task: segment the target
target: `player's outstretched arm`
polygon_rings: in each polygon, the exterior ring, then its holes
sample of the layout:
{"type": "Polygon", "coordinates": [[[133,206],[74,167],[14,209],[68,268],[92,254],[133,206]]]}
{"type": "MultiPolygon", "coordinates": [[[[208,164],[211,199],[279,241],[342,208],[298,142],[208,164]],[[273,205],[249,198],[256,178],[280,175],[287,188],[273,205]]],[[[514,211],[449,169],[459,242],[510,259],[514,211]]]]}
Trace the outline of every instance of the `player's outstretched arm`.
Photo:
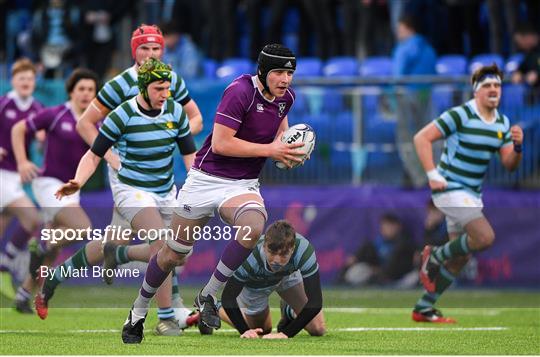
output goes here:
{"type": "Polygon", "coordinates": [[[65,196],[70,195],[76,192],[81,188],[82,188],[95,171],[99,164],[102,158],[95,154],[89,149],[81,159],[77,168],[75,178],[71,180],[65,184],[57,191],[55,195],[58,200],[65,196]]]}
{"type": "Polygon", "coordinates": [[[432,143],[442,138],[442,134],[433,122],[427,125],[418,132],[414,137],[414,145],[419,159],[424,169],[428,176],[430,188],[435,191],[444,189],[447,185],[446,179],[438,172],[435,166],[433,158],[433,147],[432,143]]]}
{"type": "Polygon", "coordinates": [[[203,127],[203,121],[202,114],[200,111],[198,106],[195,101],[192,99],[182,107],[187,115],[189,120],[189,124],[192,135],[196,135],[202,131],[203,127]]]}
{"type": "Polygon", "coordinates": [[[27,155],[26,148],[25,138],[27,130],[26,123],[24,120],[14,125],[11,132],[12,146],[14,154],[17,164],[17,169],[20,175],[21,181],[25,183],[30,182],[33,178],[37,177],[39,169],[34,163],[29,160],[27,155]]]}
{"type": "Polygon", "coordinates": [[[222,305],[228,317],[231,321],[235,328],[238,330],[242,337],[246,338],[255,337],[253,334],[247,331],[252,331],[247,324],[239,307],[237,302],[237,298],[245,285],[233,276],[228,281],[223,291],[222,296],[222,305]],[[243,335],[248,332],[246,336],[243,335]]]}
{"type": "MultiPolygon", "coordinates": [[[[308,300],[296,318],[285,327],[281,333],[285,334],[289,339],[297,334],[308,325],[322,309],[322,294],[319,271],[304,279],[304,289],[308,300]]],[[[265,337],[268,338],[273,338],[271,337],[265,337]]],[[[280,338],[278,337],[272,337],[275,338],[280,338]]]]}
{"type": "Polygon", "coordinates": [[[523,131],[520,126],[515,125],[510,128],[510,135],[514,145],[507,145],[501,148],[499,152],[501,158],[501,162],[506,169],[510,171],[514,171],[518,168],[521,161],[522,155],[522,145],[524,136],[523,131]]]}
{"type": "MultiPolygon", "coordinates": [[[[98,135],[98,130],[96,125],[106,117],[111,111],[106,107],[96,98],[94,98],[91,103],[83,113],[81,117],[76,124],[76,128],[79,134],[88,145],[92,145],[98,135]]],[[[113,169],[118,170],[120,165],[120,161],[117,155],[112,152],[109,149],[103,158],[110,164],[113,169]]]]}

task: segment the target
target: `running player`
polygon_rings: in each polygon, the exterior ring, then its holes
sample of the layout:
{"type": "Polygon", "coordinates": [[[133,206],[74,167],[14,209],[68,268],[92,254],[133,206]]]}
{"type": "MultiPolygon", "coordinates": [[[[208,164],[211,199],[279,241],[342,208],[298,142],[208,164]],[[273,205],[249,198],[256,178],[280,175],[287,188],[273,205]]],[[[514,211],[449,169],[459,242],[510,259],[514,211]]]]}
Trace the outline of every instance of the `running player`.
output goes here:
{"type": "Polygon", "coordinates": [[[175,266],[185,264],[185,258],[191,253],[194,240],[188,233],[205,226],[216,210],[223,221],[231,225],[239,226],[238,237],[228,243],[210,280],[196,298],[196,305],[200,311],[200,324],[212,328],[220,328],[220,321],[216,305],[216,294],[232,274],[247,258],[260,237],[267,217],[263,199],[260,195],[258,177],[268,156],[291,167],[289,160],[301,162],[297,148],[304,143],[286,144],[281,142],[282,132],[288,128],[287,114],[295,100],[294,92],[289,88],[296,65],[295,55],[287,48],[278,44],[264,46],[258,58],[258,75],[243,75],[234,80],[226,89],[218,106],[213,129],[198,152],[195,161],[179,194],[171,228],[181,235],[169,240],[150,261],[144,281],[123,329],[122,336],[124,343],[140,343],[143,337],[143,327],[151,298],[175,266]]]}
{"type": "MultiPolygon", "coordinates": [[[[0,264],[0,292],[8,298],[12,299],[16,296],[13,290],[10,269],[12,259],[24,249],[29,238],[39,236],[42,222],[37,209],[31,200],[25,193],[22,186],[21,178],[17,171],[17,165],[12,148],[11,130],[14,125],[24,119],[34,115],[44,106],[32,97],[35,87],[35,80],[36,68],[30,60],[24,58],[16,61],[11,68],[11,84],[13,89],[4,96],[0,97],[0,214],[5,226],[10,217],[14,216],[19,220],[22,230],[18,229],[6,246],[6,254],[2,256],[0,264]]],[[[24,294],[24,290],[17,296],[16,309],[22,312],[32,312],[28,302],[30,295],[24,294]]],[[[31,140],[30,136],[24,141],[28,144],[31,140]]]]}
{"type": "Polygon", "coordinates": [[[454,319],[444,317],[434,306],[439,297],[451,284],[469,259],[471,253],[478,252],[489,248],[495,240],[495,234],[490,224],[482,212],[483,204],[481,198],[482,183],[491,158],[495,153],[499,153],[501,162],[506,169],[513,171],[519,166],[522,155],[523,131],[518,125],[511,126],[508,118],[497,110],[501,96],[501,85],[504,73],[495,65],[481,67],[472,74],[472,83],[474,98],[462,105],[448,110],[417,133],[414,138],[416,151],[427,174],[435,206],[445,214],[450,241],[439,247],[426,246],[423,251],[420,278],[426,290],[415,306],[412,315],[413,320],[423,322],[454,323],[454,319]],[[445,139],[445,148],[437,168],[433,161],[432,142],[445,139]]]}
{"type": "MultiPolygon", "coordinates": [[[[21,177],[26,181],[32,178],[32,189],[35,197],[41,208],[46,223],[50,223],[52,228],[65,229],[85,229],[91,227],[90,219],[79,204],[79,195],[74,195],[63,201],[59,201],[54,198],[54,194],[62,184],[75,174],[78,162],[87,150],[88,146],[77,133],[75,127],[78,119],[94,97],[96,93],[98,80],[94,73],[86,69],[75,69],[67,79],[65,87],[70,101],[60,105],[42,110],[35,115],[16,124],[12,129],[13,149],[21,177]],[[41,130],[46,130],[47,136],[43,170],[40,170],[28,160],[24,138],[30,133],[35,133],[41,130]]],[[[33,249],[31,256],[30,271],[33,275],[42,263],[44,258],[72,241],[61,240],[53,244],[42,239],[33,249]]],[[[84,258],[84,248],[75,256],[84,258]]]]}
{"type": "MultiPolygon", "coordinates": [[[[107,116],[91,149],[83,156],[74,179],[65,184],[57,193],[58,198],[75,193],[84,185],[107,151],[115,144],[120,155],[121,167],[117,174],[118,181],[111,188],[118,211],[136,232],[148,232],[151,228],[165,235],[171,216],[176,193],[172,168],[174,147],[178,145],[186,163],[191,163],[194,157],[195,147],[190,131],[188,120],[182,106],[168,96],[173,73],[170,67],[151,57],[139,68],[137,81],[140,91],[137,96],[123,103],[107,116]],[[186,147],[190,147],[189,152],[184,151],[186,147]]],[[[50,292],[45,289],[36,298],[36,307],[46,312],[50,292]]]]}
{"type": "MultiPolygon", "coordinates": [[[[99,134],[95,126],[108,114],[123,102],[135,96],[140,92],[137,83],[137,71],[140,65],[150,57],[160,59],[164,50],[164,39],[160,29],[156,26],[143,24],[134,31],[131,38],[131,54],[136,63],[106,83],[78,122],[77,129],[86,142],[91,145],[99,134]]],[[[157,300],[159,321],[156,330],[161,335],[176,335],[180,334],[180,328],[172,318],[175,314],[173,307],[185,319],[191,311],[185,308],[177,290],[177,279],[168,279],[166,283],[158,293],[157,300]],[[175,299],[171,300],[171,290],[176,290],[173,294],[178,295],[175,299]]],[[[184,79],[172,71],[170,91],[171,97],[182,106],[188,118],[192,135],[198,134],[202,129],[202,116],[196,102],[190,97],[184,79]]],[[[119,166],[118,155],[110,150],[103,156],[109,164],[108,170],[110,186],[113,187],[118,181],[116,170],[119,166]]],[[[89,260],[96,264],[103,261],[102,241],[89,242],[89,260]]],[[[121,227],[130,228],[128,223],[123,220],[115,208],[111,225],[121,227]]],[[[134,251],[141,250],[143,255],[149,255],[143,250],[150,249],[150,255],[155,254],[161,246],[161,242],[153,242],[148,249],[144,246],[138,247],[134,251]]],[[[104,269],[110,269],[116,266],[109,261],[104,264],[104,269]]],[[[124,245],[130,243],[127,241],[114,241],[114,243],[124,245]]],[[[105,278],[106,283],[111,284],[113,278],[105,278]]],[[[111,249],[111,243],[106,247],[111,249]]]]}
{"type": "Polygon", "coordinates": [[[248,258],[226,283],[222,296],[223,307],[219,310],[221,319],[234,326],[240,333],[242,338],[256,338],[263,334],[263,338],[291,338],[304,329],[312,336],[322,336],[326,331],[322,309],[322,296],[318,266],[314,249],[307,239],[297,233],[288,222],[281,220],[269,226],[265,235],[261,238],[248,258]],[[282,316],[277,328],[277,333],[272,333],[272,323],[268,303],[269,295],[276,290],[282,299],[282,316]]]}

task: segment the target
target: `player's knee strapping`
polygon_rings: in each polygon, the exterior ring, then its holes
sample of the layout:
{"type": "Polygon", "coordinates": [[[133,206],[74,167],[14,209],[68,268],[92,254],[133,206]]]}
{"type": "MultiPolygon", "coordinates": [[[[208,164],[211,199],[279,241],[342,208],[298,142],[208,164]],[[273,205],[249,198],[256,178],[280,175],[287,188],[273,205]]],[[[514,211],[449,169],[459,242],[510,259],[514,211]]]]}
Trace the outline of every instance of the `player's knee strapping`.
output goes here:
{"type": "Polygon", "coordinates": [[[165,236],[167,246],[175,252],[183,255],[186,257],[190,256],[192,254],[193,246],[193,245],[188,243],[184,241],[175,239],[175,237],[170,235],[165,236]]]}
{"type": "Polygon", "coordinates": [[[233,217],[233,223],[236,224],[236,223],[242,215],[248,212],[252,212],[254,211],[260,214],[263,218],[264,222],[266,222],[268,218],[268,215],[266,210],[263,204],[260,202],[254,200],[250,200],[245,202],[237,208],[237,209],[233,217]]]}

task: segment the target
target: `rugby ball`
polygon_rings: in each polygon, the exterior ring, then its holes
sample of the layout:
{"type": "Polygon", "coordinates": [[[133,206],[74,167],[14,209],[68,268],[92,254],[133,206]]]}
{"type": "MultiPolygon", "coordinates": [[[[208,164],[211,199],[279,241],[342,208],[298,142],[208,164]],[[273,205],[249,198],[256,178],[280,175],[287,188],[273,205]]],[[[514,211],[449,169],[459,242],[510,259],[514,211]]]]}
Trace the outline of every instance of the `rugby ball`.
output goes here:
{"type": "MultiPolygon", "coordinates": [[[[296,149],[303,152],[302,162],[297,162],[291,161],[292,166],[291,168],[294,168],[304,163],[313,151],[315,144],[316,135],[312,128],[306,124],[296,124],[296,125],[289,127],[284,133],[281,139],[283,143],[290,144],[301,142],[305,145],[296,149]]],[[[280,169],[286,170],[289,169],[284,163],[278,161],[274,161],[275,165],[280,169]]]]}

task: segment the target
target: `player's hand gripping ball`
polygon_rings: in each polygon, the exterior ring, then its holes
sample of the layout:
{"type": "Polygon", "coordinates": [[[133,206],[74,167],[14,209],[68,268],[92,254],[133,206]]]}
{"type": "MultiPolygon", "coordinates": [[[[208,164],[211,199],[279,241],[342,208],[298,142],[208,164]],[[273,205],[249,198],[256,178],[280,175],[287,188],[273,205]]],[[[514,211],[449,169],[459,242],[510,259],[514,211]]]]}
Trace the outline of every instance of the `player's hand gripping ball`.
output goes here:
{"type": "MultiPolygon", "coordinates": [[[[314,131],[309,125],[305,124],[297,124],[293,126],[288,128],[283,134],[282,139],[281,139],[283,143],[290,144],[302,142],[305,145],[296,149],[297,150],[303,152],[303,154],[301,157],[302,161],[300,162],[290,161],[291,169],[303,164],[310,156],[314,149],[315,145],[316,136],[314,131]]],[[[275,165],[280,169],[284,170],[289,169],[284,163],[278,161],[274,161],[275,165]]]]}

